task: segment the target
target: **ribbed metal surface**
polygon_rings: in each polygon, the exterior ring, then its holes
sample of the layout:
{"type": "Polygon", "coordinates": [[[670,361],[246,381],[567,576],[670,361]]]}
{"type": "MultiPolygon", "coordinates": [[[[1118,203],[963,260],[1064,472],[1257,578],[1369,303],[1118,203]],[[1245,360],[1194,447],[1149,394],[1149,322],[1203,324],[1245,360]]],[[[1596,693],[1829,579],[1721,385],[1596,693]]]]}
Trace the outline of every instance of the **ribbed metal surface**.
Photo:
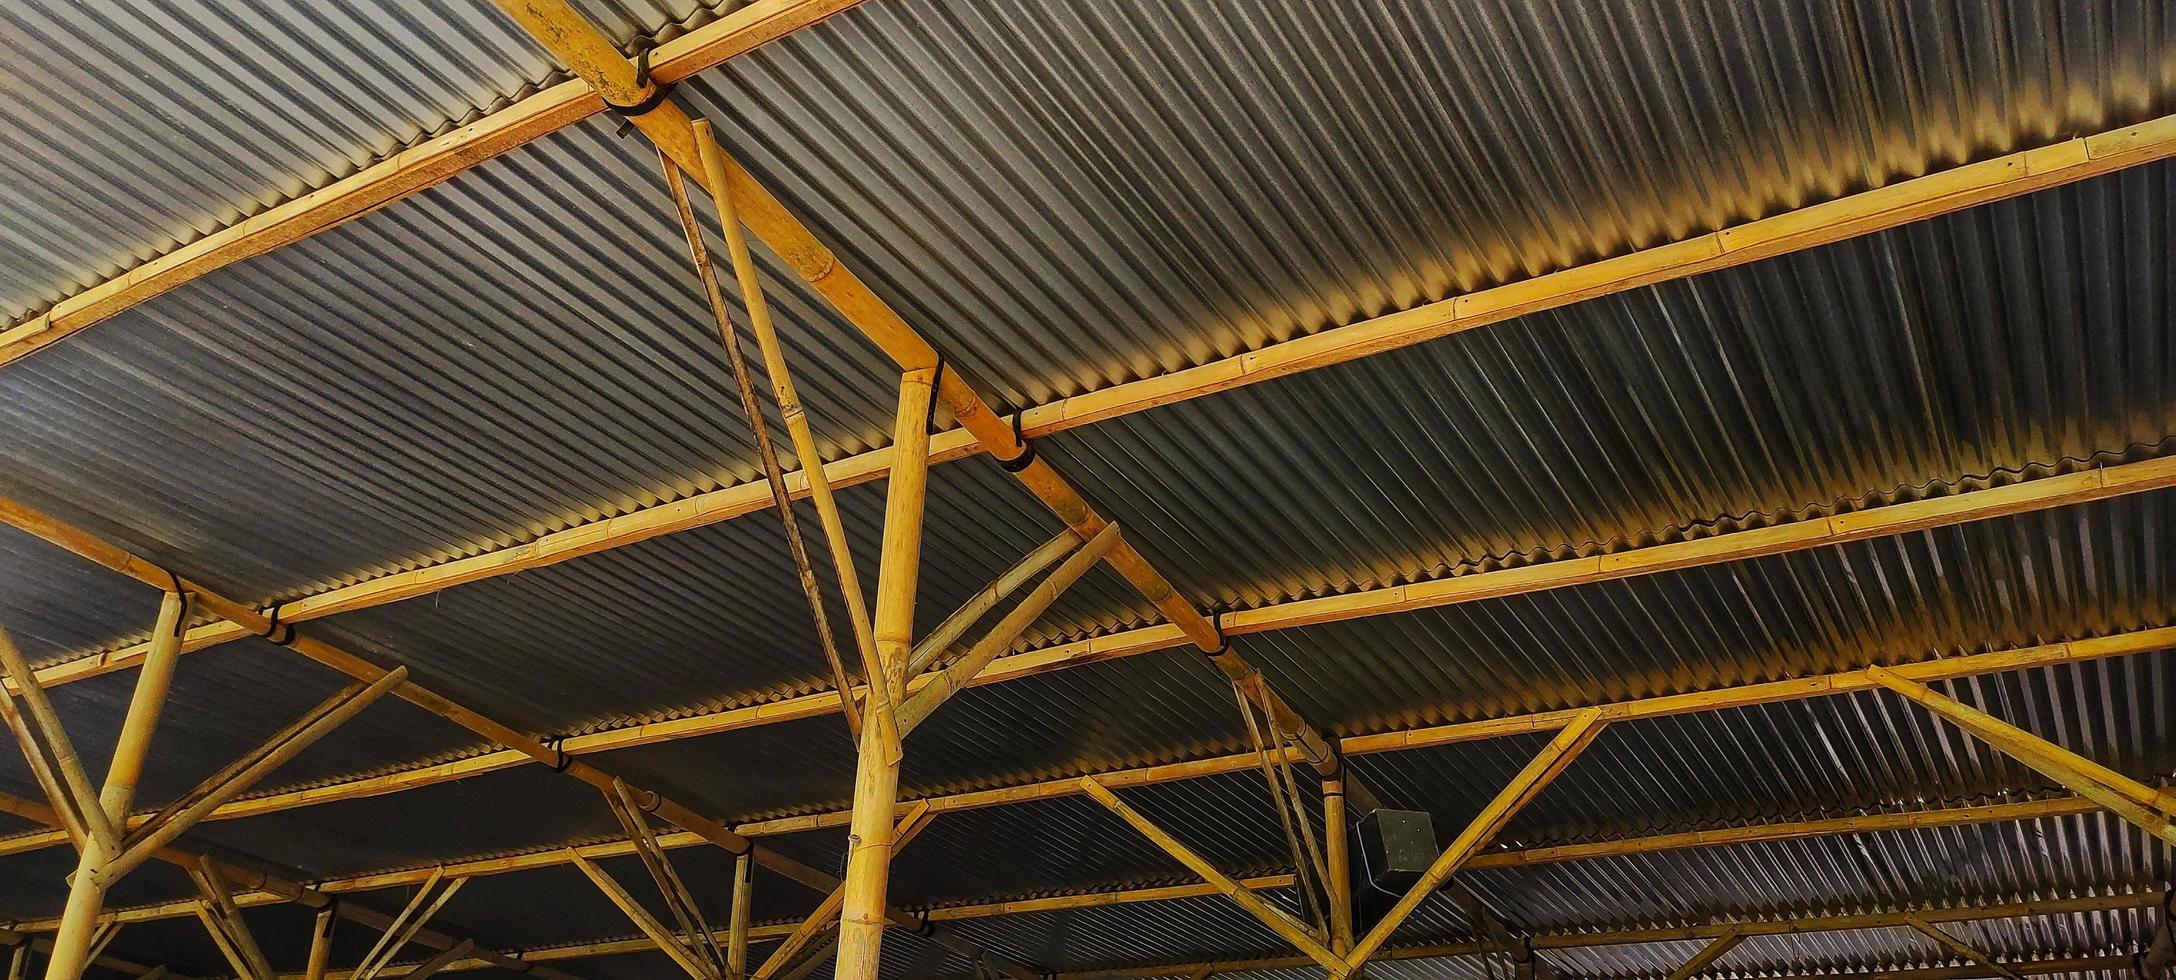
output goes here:
{"type": "Polygon", "coordinates": [[[1026,404],[1167,370],[1450,294],[1652,244],[1984,156],[2168,112],[2176,86],[2158,62],[2176,24],[2160,3],[2073,5],[1701,3],[1649,0],[1573,5],[1394,2],[1086,5],[1062,1],[964,5],[909,0],[868,4],[700,78],[689,98],[726,129],[732,148],[795,203],[914,321],[989,381],[998,399],[1026,404]]]}
{"type": "MultiPolygon", "coordinates": [[[[603,518],[753,477],[756,460],[707,307],[702,303],[653,157],[595,121],[492,161],[461,178],[356,222],[168,293],[0,375],[0,400],[18,408],[0,444],[9,484],[34,500],[65,500],[97,525],[140,529],[154,557],[180,556],[188,573],[254,598],[311,590],[603,518]]],[[[886,438],[893,371],[790,277],[770,277],[769,292],[821,439],[845,453],[886,438]]]]}
{"type": "Polygon", "coordinates": [[[129,0],[25,0],[0,10],[0,131],[0,243],[0,320],[11,322],[92,283],[317,187],[517,95],[556,70],[545,53],[483,0],[370,7],[233,0],[204,4],[163,4],[129,0]]]}
{"type": "Polygon", "coordinates": [[[150,632],[161,604],[157,592],[11,527],[0,527],[0,587],[0,621],[32,667],[42,667],[53,661],[71,658],[89,650],[110,648],[150,632]]]}

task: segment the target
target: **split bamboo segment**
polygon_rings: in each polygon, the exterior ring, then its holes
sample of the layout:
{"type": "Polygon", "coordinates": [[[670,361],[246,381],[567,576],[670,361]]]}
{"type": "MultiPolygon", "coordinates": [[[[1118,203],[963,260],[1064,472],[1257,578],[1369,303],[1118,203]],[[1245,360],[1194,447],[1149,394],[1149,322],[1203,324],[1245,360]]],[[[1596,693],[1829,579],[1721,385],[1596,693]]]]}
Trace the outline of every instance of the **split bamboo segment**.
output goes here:
{"type": "Polygon", "coordinates": [[[1147,839],[1237,904],[1267,927],[1328,970],[1332,978],[1343,978],[1351,972],[1344,959],[1336,955],[1309,929],[1286,913],[1270,904],[1244,885],[1223,872],[1141,814],[1096,780],[1085,777],[1079,781],[1084,791],[1147,839]]]}
{"type": "Polygon", "coordinates": [[[1359,940],[1345,962],[1349,970],[1360,969],[1419,906],[1495,837],[1516,813],[1540,793],[1598,735],[1603,725],[1601,709],[1589,708],[1579,712],[1483,810],[1438,857],[1406,894],[1359,940]]]}
{"type": "Polygon", "coordinates": [[[859,710],[849,694],[854,688],[841,660],[820,587],[808,557],[782,467],[744,355],[679,168],[669,154],[660,154],[661,166],[680,221],[693,266],[710,307],[721,344],[726,353],[739,398],[779,518],[801,590],[809,607],[821,652],[832,675],[834,688],[842,694],[842,708],[850,732],[858,733],[862,724],[859,710]]]}

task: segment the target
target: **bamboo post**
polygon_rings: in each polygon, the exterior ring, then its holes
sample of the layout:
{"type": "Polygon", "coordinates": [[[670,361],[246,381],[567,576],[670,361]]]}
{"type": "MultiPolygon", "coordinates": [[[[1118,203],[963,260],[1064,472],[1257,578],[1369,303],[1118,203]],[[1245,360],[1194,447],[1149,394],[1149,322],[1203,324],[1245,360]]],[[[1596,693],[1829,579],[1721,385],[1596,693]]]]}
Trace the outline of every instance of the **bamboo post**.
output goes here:
{"type": "MultiPolygon", "coordinates": [[[[862,584],[858,575],[850,542],[805,411],[798,394],[764,292],[725,174],[724,162],[710,122],[698,118],[693,124],[698,155],[716,209],[738,285],[786,429],[808,483],[809,494],[823,527],[850,621],[868,676],[877,677],[880,666],[862,584]]],[[[895,699],[902,692],[890,691],[895,699]]]]}
{"type": "MultiPolygon", "coordinates": [[[[894,431],[895,468],[889,485],[873,628],[883,677],[871,678],[872,690],[884,683],[903,687],[905,666],[911,654],[914,605],[917,589],[928,464],[929,422],[939,367],[907,371],[902,379],[894,431]]],[[[835,975],[836,980],[876,980],[883,932],[900,759],[900,731],[895,713],[880,705],[875,720],[864,726],[860,741],[835,975]]]]}
{"type": "Polygon", "coordinates": [[[337,921],[333,909],[328,907],[317,913],[313,926],[305,973],[305,980],[325,980],[329,968],[334,932],[337,921]]]}
{"type": "MultiPolygon", "coordinates": [[[[775,947],[754,975],[754,980],[772,980],[817,936],[834,925],[843,902],[844,888],[843,883],[840,889],[835,889],[775,947]]],[[[905,846],[926,827],[933,815],[927,803],[915,803],[895,825],[893,853],[905,846]]]]}
{"type": "MultiPolygon", "coordinates": [[[[661,166],[680,220],[693,265],[710,306],[721,343],[727,355],[736,388],[784,533],[800,586],[809,605],[821,649],[840,695],[849,730],[858,736],[862,720],[852,697],[853,685],[841,662],[821,593],[803,542],[784,472],[773,444],[768,422],[756,394],[750,372],[732,324],[702,232],[691,205],[680,168],[669,154],[660,153],[661,166]]],[[[850,603],[855,589],[847,589],[850,603]]],[[[820,471],[821,459],[812,464],[820,471]]]]}
{"type": "Polygon", "coordinates": [[[1347,821],[1344,782],[1342,778],[1325,779],[1321,784],[1324,818],[1329,904],[1329,937],[1331,950],[1343,958],[1350,953],[1353,940],[1352,880],[1349,850],[1351,831],[1347,821]]]}
{"type": "Polygon", "coordinates": [[[905,675],[910,681],[924,672],[1002,599],[1072,551],[1083,540],[1074,531],[1068,529],[1060,532],[1013,565],[960,607],[917,643],[912,653],[905,675]]]}
{"type": "Polygon", "coordinates": [[[734,980],[743,980],[748,974],[748,952],[750,921],[752,908],[753,866],[750,854],[741,854],[734,859],[733,886],[728,924],[727,964],[729,976],[734,980]]]}
{"type": "Polygon", "coordinates": [[[136,683],[100,794],[101,806],[109,821],[117,828],[123,827],[137,787],[152,736],[165,703],[178,662],[187,611],[187,597],[170,590],[164,594],[151,639],[151,647],[139,671],[136,683]]]}
{"type": "Polygon", "coordinates": [[[2085,757],[1884,667],[1869,667],[1865,673],[1876,682],[1948,720],[1995,748],[2169,843],[2176,844],[2176,823],[2169,815],[2176,812],[2176,797],[2123,775],[2085,757]]]}
{"type": "Polygon", "coordinates": [[[31,943],[26,936],[12,947],[7,974],[7,980],[24,980],[27,972],[31,943]]]}
{"type": "Polygon", "coordinates": [[[1345,961],[1320,942],[1308,928],[1265,901],[1244,885],[1223,872],[1149,820],[1094,779],[1084,777],[1079,783],[1088,794],[1135,829],[1140,834],[1232,900],[1281,937],[1325,967],[1333,978],[1345,977],[1351,972],[1345,961]]]}
{"type": "Polygon", "coordinates": [[[1997,961],[1986,952],[1937,927],[1922,917],[1915,916],[1908,920],[1910,927],[1954,955],[1980,964],[2006,980],[2023,980],[2022,975],[2015,969],[1997,961]]]}
{"type": "Polygon", "coordinates": [[[897,726],[902,737],[910,733],[948,699],[964,687],[1046,611],[1057,599],[1109,553],[1120,539],[1119,524],[1106,524],[1094,537],[1067,558],[1044,581],[1036,586],[966,654],[930,677],[929,682],[899,706],[897,726]]]}
{"type": "Polygon", "coordinates": [[[1589,744],[1602,728],[1600,708],[1582,709],[1518,775],[1482,810],[1399,901],[1359,940],[1345,962],[1353,971],[1364,965],[1412,913],[1506,825],[1514,815],[1543,790],[1589,744]]]}
{"type": "Polygon", "coordinates": [[[1711,940],[1694,955],[1670,974],[1668,980],[1689,980],[1743,942],[1746,937],[1741,932],[1733,930],[1711,940]]]}

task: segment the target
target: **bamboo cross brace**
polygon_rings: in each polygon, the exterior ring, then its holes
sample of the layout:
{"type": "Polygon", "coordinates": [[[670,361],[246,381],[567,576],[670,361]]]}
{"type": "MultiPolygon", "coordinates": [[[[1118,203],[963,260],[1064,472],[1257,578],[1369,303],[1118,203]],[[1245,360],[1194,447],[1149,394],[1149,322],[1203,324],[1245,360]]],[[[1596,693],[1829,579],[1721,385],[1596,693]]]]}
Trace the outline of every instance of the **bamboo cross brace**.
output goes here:
{"type": "Polygon", "coordinates": [[[429,921],[470,879],[457,878],[447,882],[442,867],[415,893],[404,907],[386,927],[350,977],[354,980],[374,980],[429,921]]]}
{"type": "Polygon", "coordinates": [[[474,940],[462,940],[411,968],[402,975],[407,980],[425,980],[455,963],[468,957],[475,947],[474,940]]]}
{"type": "Polygon", "coordinates": [[[81,851],[95,848],[108,855],[118,849],[119,833],[105,812],[75,749],[40,683],[7,630],[0,628],[0,666],[24,704],[18,709],[13,695],[0,687],[0,713],[18,743],[35,778],[81,851]]]}
{"type": "Polygon", "coordinates": [[[1397,902],[1357,943],[1344,962],[1348,970],[1359,970],[1409,916],[1499,832],[1517,812],[1540,793],[1599,733],[1604,723],[1600,708],[1582,709],[1468,825],[1397,902]]]}
{"type": "MultiPolygon", "coordinates": [[[[834,927],[843,902],[844,888],[835,889],[783,939],[754,974],[753,980],[773,980],[806,945],[827,929],[834,927]]],[[[910,843],[928,824],[934,815],[926,803],[911,805],[906,815],[896,824],[893,847],[895,852],[910,843]]]]}
{"type": "Polygon", "coordinates": [[[200,858],[197,866],[187,869],[199,892],[198,914],[219,949],[240,976],[252,980],[273,980],[273,971],[242,915],[217,866],[208,858],[200,858]]]}
{"type": "Polygon", "coordinates": [[[2169,815],[2176,810],[2176,798],[2146,785],[1992,715],[1935,691],[1890,669],[1872,667],[1866,670],[1867,677],[1951,722],[1995,748],[2171,844],[2176,844],[2176,823],[2169,815]]]}
{"type": "Polygon", "coordinates": [[[1999,962],[1987,953],[1928,922],[1922,916],[1909,919],[1910,927],[1956,956],[1979,963],[2006,980],[2024,980],[2014,968],[1999,962]]]}
{"type": "Polygon", "coordinates": [[[1232,878],[1148,819],[1094,779],[1084,777],[1079,783],[1091,797],[1122,819],[1144,837],[1228,897],[1278,935],[1326,968],[1332,978],[1343,978],[1351,972],[1345,960],[1333,952],[1305,926],[1281,910],[1271,905],[1242,883],[1232,878]]]}
{"type": "Polygon", "coordinates": [[[710,956],[697,948],[699,940],[692,935],[676,932],[662,923],[605,870],[571,848],[568,853],[573,862],[613,904],[694,980],[722,980],[722,974],[710,956]]]}
{"type": "Polygon", "coordinates": [[[318,912],[314,919],[306,964],[304,980],[325,980],[329,968],[337,917],[333,908],[329,907],[318,912]]]}
{"type": "Polygon", "coordinates": [[[915,645],[904,675],[911,681],[920,676],[945,653],[977,622],[1003,599],[1077,548],[1083,540],[1069,528],[1058,533],[1003,572],[988,585],[965,602],[915,645]]]}

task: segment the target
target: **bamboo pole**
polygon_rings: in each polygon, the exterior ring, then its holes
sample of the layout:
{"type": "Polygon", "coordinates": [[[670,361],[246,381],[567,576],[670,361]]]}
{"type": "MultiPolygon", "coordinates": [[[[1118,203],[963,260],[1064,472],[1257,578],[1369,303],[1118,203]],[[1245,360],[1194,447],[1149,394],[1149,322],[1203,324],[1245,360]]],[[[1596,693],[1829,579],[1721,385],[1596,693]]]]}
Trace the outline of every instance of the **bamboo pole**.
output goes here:
{"type": "Polygon", "coordinates": [[[442,971],[454,963],[468,957],[474,945],[473,940],[464,940],[454,946],[439,952],[402,974],[408,980],[424,980],[442,971]]]}
{"type": "MultiPolygon", "coordinates": [[[[797,391],[760,282],[760,276],[732,198],[715,136],[708,121],[698,119],[693,123],[701,169],[715,205],[736,278],[776,401],[820,520],[867,676],[876,677],[880,666],[864,593],[847,533],[822,462],[823,458],[797,391]]],[[[895,698],[904,692],[891,692],[895,698]]]]}
{"type": "Polygon", "coordinates": [[[1070,529],[1060,532],[1003,572],[987,586],[970,598],[916,644],[904,674],[911,680],[920,676],[958,641],[962,635],[1008,595],[1073,551],[1083,540],[1070,529]]]}
{"type": "Polygon", "coordinates": [[[1985,966],[1997,976],[2010,980],[2023,980],[2022,976],[2014,969],[1997,961],[1985,951],[1973,946],[1919,917],[1909,919],[1910,927],[1942,947],[1951,954],[1985,966]]]}
{"type": "Polygon", "coordinates": [[[138,676],[100,793],[101,809],[117,829],[125,824],[154,732],[177,666],[188,603],[184,595],[170,591],[164,593],[150,642],[151,649],[138,676]]]}
{"type": "MultiPolygon", "coordinates": [[[[820,589],[809,558],[769,428],[727,307],[698,221],[694,213],[681,170],[669,155],[660,153],[663,174],[683,230],[691,261],[710,307],[721,344],[726,353],[737,392],[782,528],[799,585],[809,606],[819,645],[838,692],[849,730],[858,737],[862,722],[854,700],[847,695],[854,687],[840,657],[820,589]]],[[[847,588],[850,608],[855,605],[855,585],[847,588]]],[[[752,302],[760,303],[760,292],[752,302]]]]}
{"type": "Polygon", "coordinates": [[[1329,937],[1331,951],[1342,959],[1350,953],[1353,941],[1352,873],[1349,848],[1352,831],[1347,821],[1344,783],[1341,778],[1322,781],[1321,790],[1324,816],[1327,874],[1326,888],[1329,899],[1329,937]]]}
{"type": "Polygon", "coordinates": [[[1334,979],[1344,977],[1351,971],[1345,960],[1332,952],[1305,926],[1265,901],[1244,885],[1223,872],[1148,819],[1092,778],[1084,778],[1079,782],[1089,795],[1132,827],[1140,834],[1240,906],[1263,924],[1324,967],[1334,979]]]}
{"type": "Polygon", "coordinates": [[[337,921],[333,910],[328,908],[318,912],[314,920],[308,954],[304,980],[326,980],[332,949],[332,942],[337,921]]]}
{"type": "MultiPolygon", "coordinates": [[[[872,688],[904,684],[904,669],[910,656],[925,503],[930,412],[939,367],[907,371],[901,381],[893,445],[904,465],[895,468],[888,490],[874,625],[882,676],[871,679],[872,688]]],[[[876,720],[864,726],[859,750],[835,975],[838,980],[877,980],[883,928],[901,752],[899,719],[894,712],[880,709],[876,720]]]]}
{"type": "Polygon", "coordinates": [[[617,880],[594,863],[574,852],[569,851],[575,864],[618,909],[694,980],[717,980],[716,967],[694,948],[694,937],[673,932],[628,892],[617,880]]]}
{"type": "Polygon", "coordinates": [[[1408,917],[1501,830],[1518,811],[1534,798],[1598,735],[1604,722],[1599,708],[1589,708],[1578,713],[1518,775],[1478,814],[1399,901],[1357,943],[1345,962],[1351,971],[1364,966],[1408,917]]]}
{"type": "Polygon", "coordinates": [[[1121,539],[1119,525],[1111,522],[1063,561],[1046,579],[1031,590],[959,660],[934,673],[928,684],[905,701],[898,711],[898,726],[902,737],[910,733],[1005,650],[1083,576],[1105,558],[1121,539]]]}
{"type": "Polygon", "coordinates": [[[219,947],[240,975],[251,980],[271,980],[274,974],[265,956],[246,923],[216,864],[207,857],[200,858],[197,866],[187,869],[201,896],[199,916],[219,947]]]}
{"type": "Polygon", "coordinates": [[[1942,694],[1925,685],[1884,668],[1872,667],[1865,672],[1876,682],[1948,720],[1997,749],[2111,811],[2170,844],[2176,844],[2176,822],[2169,818],[2176,809],[2176,797],[2150,787],[1987,713],[1942,694]]]}
{"type": "Polygon", "coordinates": [[[1694,955],[1670,974],[1668,980],[1689,980],[1742,943],[1746,937],[1741,933],[1732,931],[1711,940],[1694,955]]]}
{"type": "MultiPolygon", "coordinates": [[[[796,959],[805,947],[820,934],[835,925],[844,899],[844,885],[835,889],[786,936],[768,955],[765,961],[754,975],[755,980],[771,980],[796,959]]],[[[904,847],[926,827],[932,815],[925,804],[911,808],[908,814],[897,823],[894,832],[894,853],[904,847]]]]}
{"type": "Polygon", "coordinates": [[[748,854],[735,856],[734,866],[733,889],[728,923],[727,968],[731,980],[744,980],[748,975],[748,948],[752,907],[753,867],[748,854]]]}

